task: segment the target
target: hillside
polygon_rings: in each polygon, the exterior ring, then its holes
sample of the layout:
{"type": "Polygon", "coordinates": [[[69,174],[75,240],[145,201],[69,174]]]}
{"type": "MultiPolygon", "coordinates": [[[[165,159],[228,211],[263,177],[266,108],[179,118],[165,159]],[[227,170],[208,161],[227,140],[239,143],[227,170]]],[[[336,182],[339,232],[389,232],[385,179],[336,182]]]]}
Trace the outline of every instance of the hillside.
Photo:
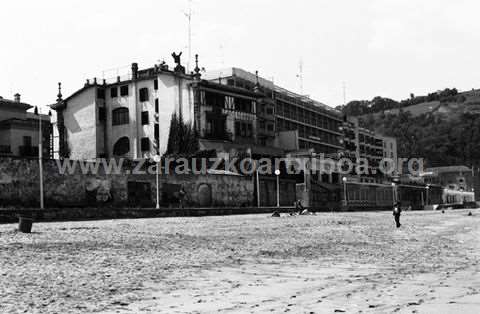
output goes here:
{"type": "Polygon", "coordinates": [[[443,166],[461,164],[469,166],[480,166],[480,114],[475,114],[468,112],[457,112],[453,115],[441,114],[435,114],[431,112],[423,113],[414,116],[411,112],[402,110],[397,114],[389,114],[381,113],[375,116],[373,114],[360,118],[360,124],[388,136],[392,136],[397,138],[399,157],[414,158],[412,157],[425,158],[426,166],[443,166]]]}
{"type": "Polygon", "coordinates": [[[451,116],[467,112],[476,113],[480,113],[480,90],[474,90],[458,93],[456,89],[445,89],[445,90],[432,93],[426,96],[414,96],[413,93],[409,99],[398,101],[378,96],[369,101],[367,100],[354,100],[343,106],[336,107],[348,116],[356,116],[364,118],[370,115],[379,116],[381,113],[398,115],[400,111],[409,112],[414,116],[430,113],[434,114],[451,116]]]}
{"type": "Polygon", "coordinates": [[[399,102],[388,98],[376,97],[369,101],[353,101],[339,108],[346,114],[358,116],[360,121],[363,126],[389,136],[397,137],[399,157],[409,158],[416,157],[425,158],[426,166],[444,166],[458,164],[480,167],[480,90],[475,90],[457,93],[456,89],[446,89],[446,90],[424,96],[416,97],[412,95],[410,99],[399,102]]]}

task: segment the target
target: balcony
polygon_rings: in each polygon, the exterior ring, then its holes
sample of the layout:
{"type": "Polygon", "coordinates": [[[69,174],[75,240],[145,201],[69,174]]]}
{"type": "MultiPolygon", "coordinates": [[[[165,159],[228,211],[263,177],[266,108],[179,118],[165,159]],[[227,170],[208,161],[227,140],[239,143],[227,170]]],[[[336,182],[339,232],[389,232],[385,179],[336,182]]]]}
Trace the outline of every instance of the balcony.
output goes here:
{"type": "Polygon", "coordinates": [[[38,146],[19,146],[19,155],[22,157],[37,157],[39,154],[38,146]]]}
{"type": "Polygon", "coordinates": [[[0,145],[0,154],[5,155],[11,154],[11,150],[10,146],[6,145],[0,145]]]}

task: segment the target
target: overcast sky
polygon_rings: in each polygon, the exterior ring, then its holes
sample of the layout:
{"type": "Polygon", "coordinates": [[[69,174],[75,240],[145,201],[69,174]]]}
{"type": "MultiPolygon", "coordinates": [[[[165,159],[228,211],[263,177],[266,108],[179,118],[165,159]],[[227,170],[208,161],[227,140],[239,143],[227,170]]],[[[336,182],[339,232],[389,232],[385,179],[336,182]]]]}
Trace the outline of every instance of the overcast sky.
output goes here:
{"type": "MultiPolygon", "coordinates": [[[[370,99],[378,95],[399,99],[407,98],[410,93],[421,94],[449,87],[456,87],[462,90],[480,87],[480,72],[477,68],[480,57],[480,5],[479,1],[403,0],[315,0],[309,1],[231,0],[193,0],[192,5],[192,54],[200,54],[200,65],[208,69],[235,66],[251,71],[259,70],[261,76],[272,79],[283,87],[299,92],[299,61],[303,60],[303,92],[333,107],[343,103],[343,82],[345,82],[347,101],[354,99],[370,99]]],[[[171,51],[184,51],[183,56],[187,56],[187,20],[184,14],[188,9],[188,0],[170,1],[148,0],[126,1],[56,1],[17,1],[3,1],[0,5],[0,95],[10,99],[15,92],[21,93],[24,100],[34,105],[45,105],[55,102],[57,81],[63,82],[65,96],[80,88],[88,77],[114,77],[117,72],[104,70],[126,67],[132,62],[138,62],[141,68],[149,67],[161,59],[172,65],[171,51]]]]}

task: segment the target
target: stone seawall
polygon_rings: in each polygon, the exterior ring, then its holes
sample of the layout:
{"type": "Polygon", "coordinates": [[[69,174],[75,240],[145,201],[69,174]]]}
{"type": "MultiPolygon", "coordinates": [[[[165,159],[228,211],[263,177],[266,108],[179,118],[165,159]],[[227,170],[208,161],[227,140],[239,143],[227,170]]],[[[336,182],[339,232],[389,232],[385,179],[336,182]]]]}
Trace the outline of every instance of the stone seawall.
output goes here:
{"type": "Polygon", "coordinates": [[[275,211],[282,213],[291,213],[295,208],[280,207],[282,208],[272,207],[232,207],[228,208],[222,207],[198,208],[163,208],[157,209],[125,208],[116,208],[110,207],[108,208],[61,208],[40,210],[40,209],[0,209],[0,224],[11,223],[17,223],[20,217],[27,217],[31,218],[36,222],[66,221],[87,220],[124,219],[147,218],[174,217],[189,217],[208,216],[231,215],[258,214],[263,214],[270,215],[275,211]]]}
{"type": "MultiPolygon", "coordinates": [[[[61,174],[56,160],[43,160],[44,173],[44,187],[45,207],[50,208],[69,207],[73,208],[84,207],[154,207],[156,199],[156,176],[152,174],[130,174],[125,172],[133,170],[133,166],[123,168],[124,174],[106,174],[101,166],[97,174],[84,174],[79,166],[70,174],[61,174]]],[[[188,207],[242,207],[254,205],[254,181],[252,177],[236,175],[211,174],[207,175],[159,175],[160,200],[163,207],[178,207],[180,197],[178,192],[182,186],[185,193],[183,200],[183,205],[188,207]]],[[[0,157],[0,207],[25,207],[34,208],[39,206],[39,163],[37,159],[0,157]]]]}

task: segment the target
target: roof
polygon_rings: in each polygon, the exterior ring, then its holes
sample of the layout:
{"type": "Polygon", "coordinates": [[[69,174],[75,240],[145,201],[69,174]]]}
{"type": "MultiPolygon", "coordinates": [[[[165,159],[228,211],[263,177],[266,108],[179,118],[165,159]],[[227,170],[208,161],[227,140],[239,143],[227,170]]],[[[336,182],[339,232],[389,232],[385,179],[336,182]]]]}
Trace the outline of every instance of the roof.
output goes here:
{"type": "Polygon", "coordinates": [[[33,107],[34,106],[29,105],[29,104],[12,100],[6,99],[2,97],[0,97],[0,106],[16,107],[19,109],[25,110],[25,111],[33,107]]]}
{"type": "Polygon", "coordinates": [[[227,85],[205,80],[200,80],[202,81],[195,81],[191,83],[194,86],[198,86],[211,88],[220,91],[228,92],[246,95],[258,98],[264,96],[260,93],[259,93],[242,88],[227,85]]]}
{"type": "MultiPolygon", "coordinates": [[[[202,74],[202,78],[208,80],[214,80],[220,78],[226,78],[234,76],[245,80],[254,83],[256,82],[256,76],[255,74],[236,67],[230,67],[228,68],[218,69],[216,70],[208,71],[202,74]]],[[[274,83],[270,80],[268,80],[259,76],[258,79],[261,86],[266,88],[273,89],[274,83]]]]}
{"type": "MultiPolygon", "coordinates": [[[[128,84],[134,81],[130,75],[122,77],[118,77],[120,80],[116,79],[110,82],[105,79],[102,83],[97,83],[95,77],[92,83],[88,79],[86,84],[66,98],[49,106],[53,109],[61,109],[70,99],[79,94],[85,90],[92,88],[107,88],[119,85],[128,84]]],[[[193,81],[193,76],[190,74],[185,74],[170,70],[168,68],[154,67],[150,67],[145,69],[138,69],[138,77],[134,80],[137,81],[148,80],[153,78],[159,74],[168,74],[176,76],[181,76],[187,78],[191,78],[193,81]]]]}
{"type": "Polygon", "coordinates": [[[469,172],[473,171],[469,167],[462,165],[456,165],[454,166],[450,166],[438,167],[428,168],[427,167],[426,172],[442,173],[461,172],[469,172]]]}
{"type": "MultiPolygon", "coordinates": [[[[329,106],[318,101],[314,100],[309,97],[305,95],[301,95],[294,92],[288,90],[277,85],[271,80],[266,79],[259,76],[258,79],[260,85],[265,88],[271,89],[278,93],[285,95],[289,97],[301,100],[304,104],[323,109],[329,112],[337,115],[341,115],[341,112],[329,106]]],[[[202,78],[211,81],[219,78],[238,77],[247,81],[254,83],[256,82],[256,74],[247,71],[239,68],[232,67],[222,69],[209,71],[206,73],[202,74],[202,78]]]]}

